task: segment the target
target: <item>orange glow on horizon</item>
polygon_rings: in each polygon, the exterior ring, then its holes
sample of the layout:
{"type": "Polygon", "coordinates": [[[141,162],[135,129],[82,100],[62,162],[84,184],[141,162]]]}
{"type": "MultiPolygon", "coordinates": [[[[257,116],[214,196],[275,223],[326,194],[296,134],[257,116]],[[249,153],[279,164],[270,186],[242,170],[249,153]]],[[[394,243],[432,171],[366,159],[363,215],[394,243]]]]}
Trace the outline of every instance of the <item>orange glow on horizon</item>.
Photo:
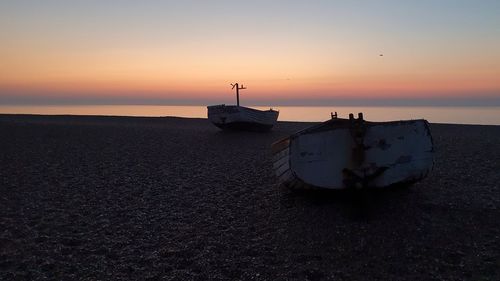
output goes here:
{"type": "Polygon", "coordinates": [[[69,94],[95,96],[118,97],[133,97],[139,95],[158,98],[223,98],[232,93],[229,83],[240,82],[248,88],[241,95],[257,99],[267,100],[278,99],[317,98],[387,98],[432,97],[436,95],[443,97],[458,97],[472,93],[488,93],[494,96],[498,94],[500,88],[495,80],[484,77],[478,79],[450,77],[446,79],[442,77],[429,78],[401,78],[397,81],[391,77],[360,77],[341,80],[337,78],[325,79],[287,79],[244,81],[246,80],[180,80],[174,81],[152,80],[102,79],[98,80],[26,81],[22,82],[0,81],[0,91],[11,92],[21,95],[25,92],[43,95],[64,96],[69,94]]]}
{"type": "Polygon", "coordinates": [[[103,49],[87,51],[78,50],[42,48],[36,52],[29,48],[18,48],[0,47],[0,61],[0,93],[31,94],[40,95],[63,96],[67,95],[105,97],[148,97],[168,99],[197,98],[224,99],[231,93],[228,83],[237,82],[245,84],[249,89],[242,93],[253,99],[268,100],[276,99],[375,98],[445,97],[458,97],[476,92],[496,96],[500,95],[500,64],[486,54],[458,61],[451,58],[427,58],[400,53],[381,57],[377,55],[367,56],[339,49],[339,54],[326,57],[315,51],[315,47],[298,45],[286,51],[258,51],[208,48],[206,53],[194,48],[179,48],[169,52],[158,49],[142,48],[103,49]]]}

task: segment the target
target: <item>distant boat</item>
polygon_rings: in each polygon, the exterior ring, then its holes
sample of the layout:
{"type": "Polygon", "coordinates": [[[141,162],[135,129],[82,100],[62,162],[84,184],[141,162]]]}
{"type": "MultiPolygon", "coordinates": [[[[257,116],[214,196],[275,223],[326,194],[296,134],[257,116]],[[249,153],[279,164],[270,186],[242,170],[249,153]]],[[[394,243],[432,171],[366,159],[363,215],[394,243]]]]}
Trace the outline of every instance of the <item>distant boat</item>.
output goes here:
{"type": "Polygon", "coordinates": [[[259,110],[247,107],[240,106],[239,101],[239,90],[246,89],[243,85],[241,87],[236,83],[232,85],[232,89],[236,89],[237,101],[237,105],[224,105],[226,104],[207,106],[208,112],[208,119],[216,126],[222,129],[239,130],[264,131],[270,130],[276,123],[278,118],[279,112],[273,109],[265,110],[259,110]]]}
{"type": "Polygon", "coordinates": [[[433,142],[427,120],[416,120],[381,122],[368,122],[363,120],[363,116],[360,112],[356,120],[351,113],[348,119],[342,119],[332,114],[332,119],[298,132],[273,144],[273,167],[280,183],[293,189],[329,189],[372,188],[385,187],[398,184],[410,184],[418,181],[426,177],[433,167],[433,142]]]}

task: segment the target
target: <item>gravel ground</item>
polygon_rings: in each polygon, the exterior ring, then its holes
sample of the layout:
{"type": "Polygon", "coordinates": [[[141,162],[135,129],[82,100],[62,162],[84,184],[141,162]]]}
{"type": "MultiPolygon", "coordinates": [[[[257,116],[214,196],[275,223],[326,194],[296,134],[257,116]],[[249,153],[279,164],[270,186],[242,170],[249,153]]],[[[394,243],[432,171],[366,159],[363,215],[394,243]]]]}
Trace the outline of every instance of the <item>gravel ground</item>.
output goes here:
{"type": "Polygon", "coordinates": [[[410,187],[378,191],[348,192],[293,192],[277,185],[272,170],[270,143],[310,124],[304,123],[280,122],[271,133],[223,132],[202,119],[109,117],[35,116],[0,115],[0,280],[353,280],[500,280],[500,126],[431,125],[436,151],[435,168],[428,178],[410,187]]]}

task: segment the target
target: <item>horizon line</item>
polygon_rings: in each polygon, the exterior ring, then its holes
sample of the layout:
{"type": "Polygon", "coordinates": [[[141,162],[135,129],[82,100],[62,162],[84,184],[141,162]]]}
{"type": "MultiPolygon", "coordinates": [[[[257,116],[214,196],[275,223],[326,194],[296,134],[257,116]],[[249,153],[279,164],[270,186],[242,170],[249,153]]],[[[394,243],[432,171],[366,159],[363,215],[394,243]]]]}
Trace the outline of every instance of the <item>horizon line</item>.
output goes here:
{"type": "MultiPolygon", "coordinates": [[[[415,98],[393,99],[384,98],[374,99],[321,99],[261,100],[250,99],[242,102],[242,106],[295,106],[299,107],[344,106],[376,106],[380,107],[387,106],[431,106],[441,107],[452,106],[475,107],[493,107],[500,106],[500,97],[480,97],[478,98],[437,98],[431,99],[415,98]]],[[[128,106],[202,106],[218,104],[225,104],[229,105],[235,103],[230,99],[219,100],[207,99],[150,99],[138,99],[122,98],[118,99],[102,98],[85,98],[75,99],[53,98],[0,97],[0,106],[101,106],[128,106]]]]}

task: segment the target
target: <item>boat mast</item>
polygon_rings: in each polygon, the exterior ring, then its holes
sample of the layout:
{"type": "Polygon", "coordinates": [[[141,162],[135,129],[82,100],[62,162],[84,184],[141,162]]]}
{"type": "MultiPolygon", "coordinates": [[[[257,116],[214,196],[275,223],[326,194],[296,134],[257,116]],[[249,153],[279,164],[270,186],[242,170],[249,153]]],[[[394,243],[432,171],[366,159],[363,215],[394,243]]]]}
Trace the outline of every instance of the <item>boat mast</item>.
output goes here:
{"type": "Polygon", "coordinates": [[[237,102],[237,106],[239,106],[239,90],[247,89],[242,85],[241,84],[241,88],[238,84],[239,83],[234,83],[236,84],[230,84],[232,85],[232,89],[236,88],[237,102]]]}

